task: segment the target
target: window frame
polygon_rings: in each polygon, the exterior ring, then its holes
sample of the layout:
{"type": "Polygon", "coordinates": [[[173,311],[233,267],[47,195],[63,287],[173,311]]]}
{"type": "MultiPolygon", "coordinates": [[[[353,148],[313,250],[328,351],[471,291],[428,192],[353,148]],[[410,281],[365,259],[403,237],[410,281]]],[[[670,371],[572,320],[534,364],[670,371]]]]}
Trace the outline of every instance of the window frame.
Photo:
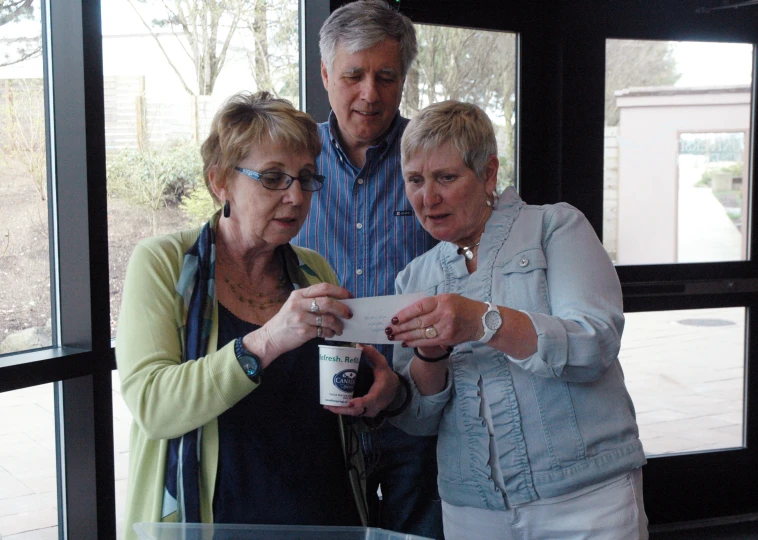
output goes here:
{"type": "MultiPolygon", "coordinates": [[[[52,292],[55,296],[53,348],[0,356],[0,392],[54,382],[59,463],[59,537],[64,538],[115,538],[115,511],[111,373],[116,365],[110,339],[101,20],[99,0],[49,0],[43,39],[46,46],[46,108],[54,122],[49,122],[50,198],[52,292]]],[[[516,185],[527,202],[538,204],[566,201],[582,209],[600,236],[602,232],[603,111],[605,39],[641,39],[739,41],[758,45],[758,31],[740,9],[713,12],[709,18],[698,15],[695,9],[716,0],[662,0],[658,3],[598,1],[550,2],[479,0],[462,11],[454,0],[393,2],[415,22],[518,32],[516,185]],[[598,141],[593,145],[579,145],[579,141],[598,141]]],[[[758,306],[758,266],[749,251],[747,262],[618,267],[627,311],[745,305],[748,309],[747,331],[745,449],[649,459],[645,472],[646,505],[651,525],[758,512],[758,501],[752,496],[758,477],[754,464],[758,458],[758,392],[751,387],[758,378],[757,327],[751,308],[758,306]]],[[[317,31],[328,14],[344,3],[333,0],[300,0],[302,104],[322,122],[329,109],[321,81],[317,31]]],[[[753,126],[750,151],[753,165],[758,157],[753,126]]],[[[754,239],[758,220],[751,219],[747,230],[754,239]]],[[[754,84],[752,126],[758,124],[754,84]]],[[[756,199],[750,194],[750,216],[756,216],[756,199]]],[[[754,53],[754,83],[758,65],[754,53]]]]}
{"type": "MultiPolygon", "coordinates": [[[[432,7],[422,0],[401,0],[400,9],[418,23],[441,24],[519,32],[517,72],[517,186],[523,198],[534,205],[565,201],[581,209],[602,239],[603,206],[605,47],[607,39],[674,40],[745,42],[758,47],[758,30],[740,9],[717,10],[706,16],[696,11],[704,5],[723,5],[713,0],[662,0],[658,2],[615,2],[611,0],[541,3],[518,0],[505,1],[481,0],[461,11],[459,2],[439,0],[432,7]]],[[[753,386],[758,377],[757,323],[751,308],[758,307],[758,263],[752,260],[750,247],[747,260],[737,262],[617,267],[627,312],[738,306],[747,308],[745,380],[745,448],[739,449],[650,458],[644,469],[646,510],[652,526],[678,522],[707,520],[758,512],[754,491],[758,478],[754,464],[758,459],[758,393],[753,386]]],[[[757,55],[754,51],[752,135],[758,122],[756,99],[757,55]]],[[[757,219],[751,219],[746,229],[749,239],[756,238],[757,219]]],[[[757,151],[754,136],[750,136],[752,163],[756,163],[757,151]]],[[[757,216],[756,198],[750,194],[750,217],[757,216]]]]}
{"type": "Polygon", "coordinates": [[[111,372],[115,365],[109,334],[109,301],[102,62],[102,43],[100,37],[100,3],[92,0],[52,0],[42,3],[42,29],[48,176],[53,347],[0,356],[0,392],[50,383],[54,386],[59,538],[115,538],[115,505],[111,385],[111,372]]]}

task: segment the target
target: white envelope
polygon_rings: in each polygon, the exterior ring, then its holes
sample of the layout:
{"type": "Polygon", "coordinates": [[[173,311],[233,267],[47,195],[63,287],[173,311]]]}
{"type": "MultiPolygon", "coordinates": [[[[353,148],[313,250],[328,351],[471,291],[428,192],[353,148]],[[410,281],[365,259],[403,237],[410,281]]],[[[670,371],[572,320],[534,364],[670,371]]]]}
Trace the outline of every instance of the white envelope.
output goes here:
{"type": "Polygon", "coordinates": [[[343,319],[344,328],[342,335],[329,338],[330,341],[341,341],[365,344],[395,344],[388,339],[384,329],[391,324],[392,317],[404,308],[420,300],[426,296],[424,293],[411,293],[413,294],[393,295],[340,300],[352,310],[353,315],[352,319],[343,319]]]}

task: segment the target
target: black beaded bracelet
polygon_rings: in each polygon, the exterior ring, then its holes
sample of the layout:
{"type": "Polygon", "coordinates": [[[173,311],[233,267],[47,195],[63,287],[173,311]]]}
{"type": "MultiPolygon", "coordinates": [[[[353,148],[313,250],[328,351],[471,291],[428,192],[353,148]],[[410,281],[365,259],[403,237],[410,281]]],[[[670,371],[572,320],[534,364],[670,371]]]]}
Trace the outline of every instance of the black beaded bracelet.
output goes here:
{"type": "Polygon", "coordinates": [[[453,347],[446,347],[446,353],[439,357],[428,357],[424,356],[419,352],[418,348],[414,347],[414,353],[416,357],[423,361],[430,363],[434,363],[449,358],[452,351],[453,351],[453,347]]]}
{"type": "Polygon", "coordinates": [[[394,417],[399,415],[406,410],[410,403],[411,399],[411,392],[410,383],[403,376],[396,372],[395,373],[403,386],[405,391],[405,397],[402,404],[396,409],[391,411],[385,409],[377,415],[383,418],[389,418],[394,417]]]}

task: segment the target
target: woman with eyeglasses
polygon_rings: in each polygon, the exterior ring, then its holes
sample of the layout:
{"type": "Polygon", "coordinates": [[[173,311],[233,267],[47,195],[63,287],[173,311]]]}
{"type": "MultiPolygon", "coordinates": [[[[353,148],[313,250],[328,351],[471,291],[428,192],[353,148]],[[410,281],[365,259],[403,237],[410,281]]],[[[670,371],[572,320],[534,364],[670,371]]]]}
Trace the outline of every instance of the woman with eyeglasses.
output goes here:
{"type": "Polygon", "coordinates": [[[168,521],[264,524],[359,525],[366,522],[365,500],[360,486],[362,461],[347,416],[374,416],[388,405],[400,382],[380,354],[367,346],[376,381],[366,396],[354,398],[346,407],[326,409],[319,404],[318,342],[342,332],[342,320],[352,317],[349,308],[339,301],[350,297],[325,260],[315,252],[289,244],[308,214],[313,193],[323,187],[324,177],[317,173],[315,159],[321,147],[315,122],[288,102],[263,93],[235,95],[217,112],[202,150],[206,186],[221,209],[201,228],[149,239],[137,245],[128,266],[117,334],[116,354],[124,399],[133,414],[126,516],[126,538],[134,538],[133,523],[168,521]]]}

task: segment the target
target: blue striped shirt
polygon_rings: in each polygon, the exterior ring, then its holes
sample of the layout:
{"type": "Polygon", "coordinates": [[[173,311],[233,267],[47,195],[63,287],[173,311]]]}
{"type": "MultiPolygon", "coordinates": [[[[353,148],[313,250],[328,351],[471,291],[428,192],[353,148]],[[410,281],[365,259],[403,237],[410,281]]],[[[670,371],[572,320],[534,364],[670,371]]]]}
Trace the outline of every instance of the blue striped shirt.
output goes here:
{"type": "Polygon", "coordinates": [[[397,114],[384,140],[367,150],[365,166],[360,169],[352,164],[341,147],[337,134],[337,120],[332,111],[328,121],[319,125],[322,148],[316,164],[319,173],[326,176],[325,187],[313,196],[310,212],[300,232],[291,242],[315,250],[326,258],[335,271],[341,284],[356,297],[362,297],[394,294],[394,281],[396,276],[411,260],[425,252],[437,243],[420,225],[405,194],[401,169],[400,138],[409,121],[397,114]]]}

